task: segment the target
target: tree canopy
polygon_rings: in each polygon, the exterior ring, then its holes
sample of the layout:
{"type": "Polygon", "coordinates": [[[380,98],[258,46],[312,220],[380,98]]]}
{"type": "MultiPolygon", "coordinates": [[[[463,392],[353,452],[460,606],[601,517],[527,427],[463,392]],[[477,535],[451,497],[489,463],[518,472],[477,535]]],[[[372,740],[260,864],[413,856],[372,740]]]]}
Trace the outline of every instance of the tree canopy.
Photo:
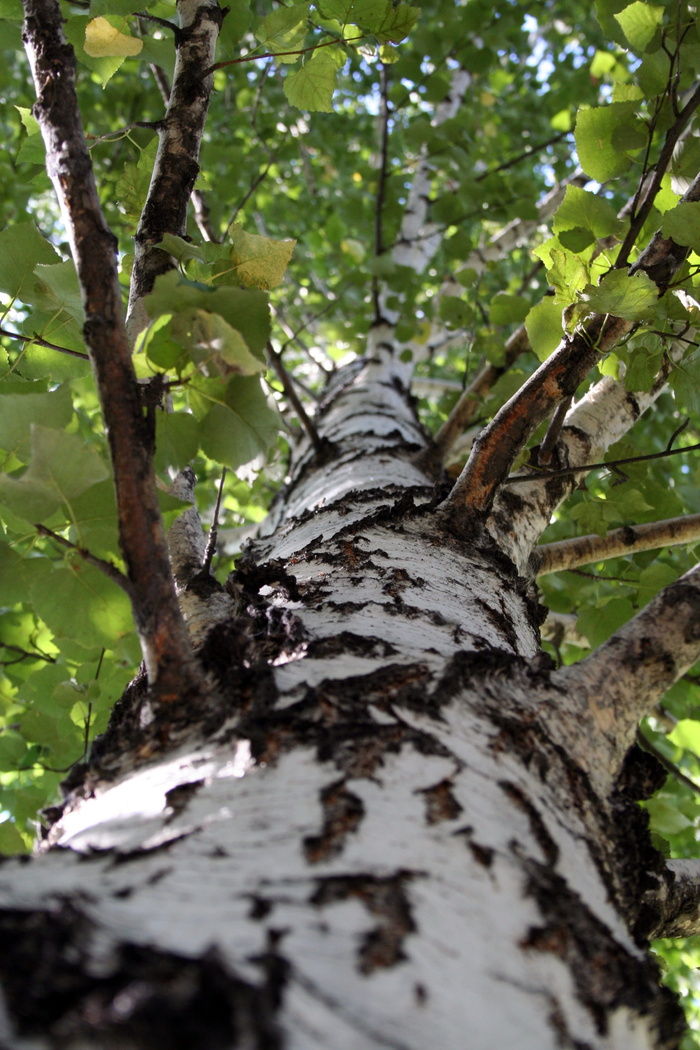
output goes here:
{"type": "MultiPolygon", "coordinates": [[[[155,0],[134,14],[132,0],[61,3],[66,38],[76,51],[80,112],[106,223],[116,237],[125,306],[134,262],[151,276],[130,315],[135,365],[154,435],[160,506],[167,526],[186,508],[188,493],[170,488],[177,472],[194,467],[198,511],[220,529],[214,571],[223,580],[249,531],[263,516],[284,479],[288,445],[300,431],[314,439],[313,412],[337,366],[363,354],[369,331],[389,313],[407,363],[412,362],[422,423],[436,435],[452,478],[459,478],[475,438],[551,355],[567,331],[588,363],[569,393],[577,397],[604,375],[623,383],[651,407],[596,466],[582,474],[550,524],[544,543],[593,534],[607,540],[576,565],[541,575],[542,600],[554,614],[545,631],[554,659],[567,664],[597,645],[699,559],[700,529],[691,518],[678,547],[670,532],[648,551],[623,535],[620,557],[606,557],[613,530],[700,514],[700,350],[695,335],[700,299],[700,129],[700,40],[694,7],[683,0],[658,3],[618,0],[538,2],[331,0],[286,4],[234,0],[221,25],[212,62],[176,98],[177,5],[155,0]],[[201,105],[201,84],[213,73],[212,98],[202,117],[200,166],[183,235],[155,233],[148,207],[162,159],[157,149],[166,136],[191,134],[177,115],[201,105]]],[[[55,798],[61,778],[106,725],[110,710],[142,659],[125,580],[109,449],[83,329],[85,313],[66,223],[49,180],[34,84],[23,48],[21,0],[0,0],[2,127],[6,148],[0,159],[0,191],[7,227],[0,235],[0,524],[0,850],[14,853],[30,849],[37,812],[55,798]]],[[[643,741],[669,768],[668,784],[647,804],[658,843],[672,856],[697,856],[700,727],[696,674],[678,683],[640,730],[643,741]]],[[[515,466],[565,477],[568,465],[552,454],[561,423],[547,411],[523,438],[515,466]]],[[[680,943],[665,947],[677,986],[687,988],[696,956],[680,943]]]]}

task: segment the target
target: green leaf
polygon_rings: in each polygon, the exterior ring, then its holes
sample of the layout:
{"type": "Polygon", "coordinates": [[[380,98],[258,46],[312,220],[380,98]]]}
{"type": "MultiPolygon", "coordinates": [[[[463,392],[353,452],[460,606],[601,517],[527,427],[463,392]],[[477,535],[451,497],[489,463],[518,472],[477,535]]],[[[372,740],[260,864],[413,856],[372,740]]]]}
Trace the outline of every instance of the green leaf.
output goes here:
{"type": "Polygon", "coordinates": [[[631,619],[635,611],[631,602],[623,598],[613,598],[601,607],[589,609],[579,615],[577,622],[577,630],[590,641],[592,648],[596,648],[612,634],[631,619]]]}
{"type": "Polygon", "coordinates": [[[5,19],[22,20],[24,16],[23,6],[20,0],[0,0],[0,18],[5,19]]]}
{"type": "Polygon", "coordinates": [[[17,158],[18,163],[32,163],[45,164],[45,148],[39,125],[30,109],[20,106],[16,106],[27,135],[22,142],[17,158]]]}
{"type": "Polygon", "coordinates": [[[677,722],[673,729],[668,735],[668,739],[677,746],[691,751],[700,756],[700,722],[694,719],[682,719],[677,722]]]}
{"type": "MultiPolygon", "coordinates": [[[[275,53],[282,51],[290,51],[297,50],[302,46],[308,29],[307,25],[310,7],[308,2],[294,3],[288,7],[282,7],[268,15],[257,27],[255,34],[267,51],[275,53]]],[[[281,56],[282,61],[296,61],[296,56],[281,56]]]]}
{"type": "Polygon", "coordinates": [[[386,5],[384,0],[320,0],[316,6],[324,18],[336,20],[343,25],[350,23],[356,25],[369,27],[377,21],[379,11],[383,13],[386,5]]]}
{"type": "Polygon", "coordinates": [[[593,533],[604,537],[608,530],[608,522],[604,514],[604,500],[588,500],[571,507],[570,516],[572,520],[576,521],[584,533],[593,533]]]}
{"type": "Polygon", "coordinates": [[[26,742],[22,736],[14,730],[8,729],[4,729],[0,734],[0,771],[15,770],[19,767],[26,752],[26,742]]]}
{"type": "Polygon", "coordinates": [[[664,214],[662,230],[663,236],[674,240],[677,244],[689,246],[696,252],[700,251],[700,202],[681,202],[664,214]]]}
{"type": "Polygon", "coordinates": [[[473,307],[467,302],[461,298],[456,296],[443,296],[440,301],[439,308],[439,313],[440,319],[444,321],[449,328],[456,329],[464,328],[473,320],[475,315],[473,307]]]}
{"type": "Polygon", "coordinates": [[[38,264],[34,270],[37,279],[33,301],[39,308],[48,312],[57,313],[64,309],[80,326],[84,325],[84,310],[78,276],[72,259],[64,262],[52,265],[38,264]]]}
{"type": "Polygon", "coordinates": [[[0,232],[0,291],[26,302],[32,302],[36,284],[35,267],[40,264],[54,264],[60,261],[60,257],[52,246],[39,232],[33,223],[19,223],[0,232]]]}
{"type": "Polygon", "coordinates": [[[156,442],[155,465],[157,472],[162,473],[169,469],[180,470],[189,464],[197,454],[199,443],[199,429],[197,421],[194,416],[186,413],[172,413],[158,412],[156,418],[156,442]]]}
{"type": "Polygon", "coordinates": [[[639,272],[630,277],[625,270],[616,269],[605,274],[597,287],[587,286],[584,297],[591,309],[601,314],[608,314],[630,321],[639,321],[648,317],[658,302],[658,289],[654,282],[645,273],[639,272]]]}
{"type": "Polygon", "coordinates": [[[629,351],[626,360],[627,366],[624,379],[626,388],[634,392],[639,391],[646,392],[650,391],[654,381],[663,362],[664,352],[662,346],[638,346],[629,351]]]}
{"type": "Polygon", "coordinates": [[[11,453],[23,462],[27,462],[30,456],[30,428],[35,419],[41,419],[44,425],[58,429],[65,428],[72,418],[72,401],[68,385],[63,385],[51,392],[43,392],[32,384],[7,381],[0,385],[0,448],[11,453]]]}
{"type": "Polygon", "coordinates": [[[603,238],[620,233],[621,224],[611,203],[607,200],[577,186],[568,185],[564,199],[554,215],[553,230],[558,233],[578,228],[588,229],[595,238],[603,238]]]}
{"type": "MultiPolygon", "coordinates": [[[[395,7],[391,0],[387,0],[380,24],[368,24],[368,27],[381,44],[389,42],[397,44],[406,38],[416,23],[420,14],[420,8],[411,6],[405,3],[398,3],[395,7]]],[[[378,9],[382,6],[378,3],[378,9]]]]}
{"type": "Polygon", "coordinates": [[[86,563],[76,554],[66,566],[60,567],[36,581],[30,589],[30,598],[35,611],[49,627],[57,639],[71,638],[87,649],[96,646],[113,647],[117,639],[132,630],[131,606],[126,594],[111,580],[100,571],[86,563]]]}
{"type": "Polygon", "coordinates": [[[200,424],[201,446],[207,456],[234,469],[259,461],[277,436],[280,426],[279,415],[273,403],[264,396],[259,379],[253,377],[232,379],[226,389],[224,402],[213,405],[200,424]]]}
{"type": "Polygon", "coordinates": [[[677,805],[662,797],[651,798],[645,805],[649,812],[653,827],[660,834],[666,836],[675,835],[684,830],[693,827],[693,822],[679,810],[677,805]]]}
{"type": "Polygon", "coordinates": [[[658,48],[660,41],[660,27],[663,20],[664,6],[657,6],[636,0],[614,16],[620,25],[631,46],[636,50],[642,52],[647,50],[654,43],[658,48]]]}
{"type": "Polygon", "coordinates": [[[97,454],[87,447],[81,437],[38,425],[32,424],[30,436],[31,448],[31,462],[27,471],[19,478],[0,476],[0,501],[7,504],[12,511],[32,523],[39,522],[48,517],[64,503],[70,506],[70,501],[92,485],[108,476],[107,467],[97,454]]]}
{"type": "MultiPolygon", "coordinates": [[[[24,343],[16,368],[17,373],[27,379],[39,379],[48,378],[56,382],[87,376],[92,368],[88,360],[64,354],[57,350],[30,343],[24,343]]],[[[86,354],[86,348],[82,336],[82,326],[64,311],[45,313],[37,310],[32,312],[21,326],[23,333],[33,337],[40,337],[58,345],[86,354]]]]}
{"type": "Polygon", "coordinates": [[[615,148],[613,141],[615,133],[625,126],[635,126],[638,120],[635,114],[636,102],[619,102],[600,107],[579,109],[575,132],[576,146],[581,165],[587,174],[598,181],[603,182],[622,174],[630,167],[631,159],[626,153],[615,148]]]}
{"type": "Polygon", "coordinates": [[[179,262],[183,263],[193,259],[204,261],[205,256],[202,250],[199,246],[188,241],[181,237],[169,233],[165,233],[161,241],[154,246],[159,248],[169,254],[179,262]]]}
{"type": "Polygon", "coordinates": [[[262,356],[270,336],[269,308],[266,295],[257,289],[242,289],[227,285],[221,285],[214,288],[188,281],[175,271],[171,271],[157,278],[154,289],[144,300],[149,316],[154,319],[162,315],[172,315],[191,309],[200,309],[221,315],[230,326],[240,332],[251,352],[262,356]]]}
{"type": "Polygon", "coordinates": [[[331,100],[336,84],[337,66],[336,62],[327,49],[313,54],[300,70],[285,77],[283,85],[285,95],[290,103],[298,108],[311,112],[332,112],[331,100]]]}
{"type": "Polygon", "coordinates": [[[555,291],[554,302],[563,305],[569,305],[575,301],[578,293],[586,286],[589,280],[589,273],[587,265],[578,255],[563,248],[551,247],[549,242],[533,253],[542,257],[547,267],[547,276],[550,283],[554,286],[555,291]]]}
{"type": "Polygon", "coordinates": [[[0,853],[6,856],[28,853],[30,849],[15,825],[11,820],[7,819],[0,823],[0,853]]]}
{"type": "Polygon", "coordinates": [[[523,322],[530,309],[530,305],[524,297],[511,295],[499,291],[491,301],[489,315],[491,323],[495,325],[506,325],[523,322]]]}
{"type": "Polygon", "coordinates": [[[24,571],[24,559],[11,547],[6,543],[0,541],[0,592],[3,606],[11,606],[24,600],[26,596],[26,584],[24,571]]]}
{"type": "Polygon", "coordinates": [[[686,411],[692,414],[700,414],[700,350],[696,350],[675,365],[669,379],[669,385],[673,391],[677,402],[686,411]]]}
{"type": "Polygon", "coordinates": [[[546,296],[543,300],[531,308],[526,317],[524,322],[532,350],[541,362],[545,361],[561,342],[563,335],[561,305],[557,303],[553,296],[546,296]]]}
{"type": "Polygon", "coordinates": [[[264,362],[251,354],[240,332],[230,326],[220,315],[199,309],[190,309],[176,314],[171,321],[170,330],[172,338],[190,353],[193,361],[198,365],[209,369],[205,374],[211,374],[212,369],[218,370],[223,376],[232,373],[243,375],[251,375],[264,369],[264,362]]]}

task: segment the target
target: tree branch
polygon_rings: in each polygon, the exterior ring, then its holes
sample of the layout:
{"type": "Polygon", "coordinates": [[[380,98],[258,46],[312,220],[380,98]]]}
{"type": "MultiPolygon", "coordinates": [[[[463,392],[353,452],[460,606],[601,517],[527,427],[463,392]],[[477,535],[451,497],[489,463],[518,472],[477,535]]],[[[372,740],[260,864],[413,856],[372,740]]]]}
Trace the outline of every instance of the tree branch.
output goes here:
{"type": "Polygon", "coordinates": [[[541,576],[560,571],[573,569],[596,562],[656,549],[700,541],[700,514],[696,514],[639,525],[626,526],[610,531],[606,536],[588,535],[542,545],[535,549],[534,556],[537,575],[541,576]]]}
{"type": "Polygon", "coordinates": [[[120,587],[129,597],[133,597],[133,587],[127,577],[112,563],[96,556],[86,549],[74,544],[45,526],[41,524],[35,524],[35,528],[39,534],[51,539],[65,548],[76,552],[84,561],[96,568],[120,587]]]}
{"type": "Polygon", "coordinates": [[[28,336],[8,330],[0,327],[0,335],[19,340],[26,343],[34,343],[43,347],[55,350],[58,352],[84,360],[89,360],[89,355],[48,341],[36,335],[28,336]]]}
{"type": "MultiPolygon", "coordinates": [[[[475,441],[470,458],[443,506],[448,517],[458,521],[465,513],[478,520],[486,519],[497,492],[506,479],[515,460],[541,422],[545,420],[562,400],[572,395],[596,362],[637,326],[634,322],[609,315],[593,314],[570,335],[566,335],[557,349],[500,410],[475,441]]],[[[688,254],[688,250],[657,232],[630,272],[644,271],[656,284],[660,294],[665,292],[673,276],[688,254]]],[[[681,199],[685,202],[700,200],[700,175],[681,199]]]]}
{"type": "Polygon", "coordinates": [[[529,350],[529,341],[525,327],[521,325],[506,341],[503,365],[486,364],[464,390],[459,399],[435,436],[432,454],[439,457],[440,462],[444,462],[448,453],[456,441],[473,420],[479,407],[497,380],[512,366],[519,356],[529,350]]]}
{"type": "MultiPolygon", "coordinates": [[[[386,63],[381,63],[380,96],[381,100],[380,111],[380,129],[379,172],[375,205],[374,228],[374,255],[376,259],[385,251],[383,233],[383,211],[385,200],[388,171],[388,153],[390,113],[388,95],[388,75],[386,63]]],[[[372,294],[374,306],[374,318],[375,324],[379,324],[381,320],[381,311],[378,276],[372,275],[372,294]]]]}
{"type": "Polygon", "coordinates": [[[216,503],[207,541],[202,567],[205,572],[210,572],[213,558],[216,549],[218,530],[219,517],[227,468],[223,467],[217,495],[216,503]]]}
{"type": "MultiPolygon", "coordinates": [[[[535,479],[544,480],[553,479],[600,469],[607,469],[618,475],[619,480],[628,480],[626,475],[618,468],[634,463],[639,463],[662,459],[677,455],[700,450],[700,442],[692,445],[672,449],[670,445],[663,451],[621,458],[616,460],[603,461],[594,463],[587,463],[559,469],[538,471],[531,474],[522,474],[507,478],[504,484],[512,485],[520,483],[528,483],[535,479]]],[[[675,438],[678,430],[671,440],[675,438]]]]}
{"type": "Polygon", "coordinates": [[[136,233],[127,320],[127,328],[132,344],[148,322],[142,299],[152,290],[156,277],[174,267],[171,257],[156,247],[166,233],[184,237],[187,231],[187,209],[199,170],[199,154],[212,86],[212,73],[203,74],[212,64],[224,12],[214,0],[177,0],[180,25],[176,38],[176,57],[174,74],[165,115],[159,130],[160,139],[149,190],[136,233]]]}
{"type": "Polygon", "coordinates": [[[134,615],[150,680],[160,701],[199,691],[201,681],[175,595],[152,467],[152,437],[144,415],[124,324],[116,257],[116,239],[104,220],[80,120],[75,86],[76,68],[74,49],[65,42],[59,0],[25,0],[24,41],[31,65],[37,96],[34,112],[46,145],[48,173],[56,191],[82,290],[85,313],[84,338],[88,348],[108,436],[115,479],[120,545],[126,564],[134,615]]]}
{"type": "Polygon", "coordinates": [[[297,394],[292,381],[287,371],[284,367],[281,353],[274,350],[271,343],[267,344],[267,352],[289,400],[297,414],[299,421],[318,453],[322,447],[322,442],[312,421],[306,412],[297,394]]]}
{"type": "Polygon", "coordinates": [[[650,931],[650,938],[661,938],[690,937],[700,933],[700,859],[671,859],[665,863],[671,877],[667,891],[666,899],[661,902],[655,897],[655,905],[662,904],[655,928],[650,931]]]}
{"type": "Polygon", "coordinates": [[[674,149],[683,131],[700,103],[700,85],[698,85],[674,123],[668,131],[644,199],[638,211],[633,211],[630,227],[619,251],[615,265],[618,269],[627,265],[630,252],[650,212],[660,188],[663,177],[671,161],[674,149]]]}
{"type": "Polygon", "coordinates": [[[610,782],[622,766],[627,751],[634,740],[639,720],[651,710],[662,694],[684,674],[700,658],[700,565],[662,590],[646,607],[585,659],[552,675],[552,685],[565,687],[581,706],[580,716],[581,736],[579,758],[586,762],[591,736],[597,736],[599,748],[598,776],[610,782]],[[601,733],[607,745],[602,747],[601,733]]]}

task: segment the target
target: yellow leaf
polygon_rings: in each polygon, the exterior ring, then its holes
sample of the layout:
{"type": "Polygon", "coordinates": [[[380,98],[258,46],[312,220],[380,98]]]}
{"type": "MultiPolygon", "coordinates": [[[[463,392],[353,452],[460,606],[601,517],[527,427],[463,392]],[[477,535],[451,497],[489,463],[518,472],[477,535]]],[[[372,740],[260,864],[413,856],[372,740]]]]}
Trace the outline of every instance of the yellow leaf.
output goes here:
{"type": "Polygon", "coordinates": [[[284,274],[296,244],[295,240],[278,241],[274,239],[244,232],[240,224],[235,223],[231,232],[232,248],[231,257],[238,276],[245,285],[268,291],[282,282],[284,274]]]}
{"type": "Polygon", "coordinates": [[[125,34],[115,27],[104,17],[96,17],[86,25],[84,49],[89,56],[97,58],[110,57],[125,57],[139,54],[143,46],[143,41],[125,34]]]}

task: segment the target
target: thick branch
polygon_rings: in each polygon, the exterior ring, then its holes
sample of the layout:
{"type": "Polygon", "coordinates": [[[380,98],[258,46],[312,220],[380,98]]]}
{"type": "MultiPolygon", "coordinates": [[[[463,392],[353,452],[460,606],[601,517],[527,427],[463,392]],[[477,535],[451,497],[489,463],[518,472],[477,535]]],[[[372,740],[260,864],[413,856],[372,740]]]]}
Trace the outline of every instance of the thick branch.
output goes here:
{"type": "Polygon", "coordinates": [[[470,457],[445,504],[450,515],[468,513],[482,519],[488,514],[498,489],[503,484],[515,460],[541,422],[545,420],[561,401],[572,395],[602,354],[609,352],[634,326],[631,322],[608,316],[594,315],[585,326],[566,336],[556,351],[523,385],[517,393],[500,410],[475,441],[470,457]]]}
{"type": "MultiPolygon", "coordinates": [[[[536,429],[565,398],[573,395],[599,357],[610,352],[621,339],[635,328],[636,323],[608,315],[593,314],[570,335],[566,336],[552,355],[501,409],[475,442],[471,455],[444,506],[450,517],[461,517],[465,512],[483,520],[490,511],[496,493],[507,477],[512,465],[536,429]]],[[[656,284],[661,295],[665,292],[673,276],[686,257],[688,249],[661,235],[659,230],[630,272],[645,272],[656,284]]],[[[681,199],[685,202],[700,200],[700,175],[681,199]]]]}
{"type": "MultiPolygon", "coordinates": [[[[643,610],[584,660],[553,675],[584,705],[580,718],[591,719],[596,732],[604,734],[611,752],[604,763],[606,777],[620,768],[629,747],[633,742],[640,719],[647,714],[665,691],[681,677],[700,657],[700,565],[692,570],[662,590],[643,610]]],[[[582,748],[589,747],[582,734],[582,748]]]]}
{"type": "Polygon", "coordinates": [[[700,934],[700,859],[674,859],[667,861],[667,867],[673,878],[656,927],[651,933],[651,937],[687,937],[700,934]]]}
{"type": "Polygon", "coordinates": [[[700,541],[700,514],[632,526],[625,526],[609,532],[606,536],[589,535],[543,545],[536,549],[535,554],[538,575],[544,575],[639,552],[700,541]]]}
{"type": "Polygon", "coordinates": [[[171,257],[156,247],[166,233],[185,237],[187,229],[187,209],[199,170],[199,154],[212,86],[212,75],[202,76],[213,64],[218,36],[224,13],[215,0],[177,0],[180,27],[176,35],[176,60],[172,86],[165,115],[160,128],[160,139],[148,195],[136,233],[128,312],[127,326],[131,342],[148,323],[142,300],[152,289],[157,276],[173,267],[171,257]]]}
{"type": "Polygon", "coordinates": [[[115,478],[120,541],[132,594],[132,606],[151,682],[156,682],[160,699],[176,696],[180,687],[196,686],[199,680],[173,586],[151,461],[152,436],[144,415],[125,330],[116,259],[116,241],[103,216],[80,120],[75,85],[76,68],[74,51],[64,40],[59,0],[25,0],[24,40],[32,69],[37,96],[34,113],[40,125],[47,151],[47,170],[55,188],[81,286],[85,311],[84,337],[90,356],[108,435],[115,478]]]}
{"type": "MultiPolygon", "coordinates": [[[[640,418],[655,402],[664,389],[673,361],[682,356],[684,349],[681,345],[671,347],[649,391],[633,393],[627,390],[623,381],[605,375],[586,392],[568,413],[556,450],[558,461],[573,466],[601,459],[610,447],[625,436],[640,418]]],[[[497,530],[499,543],[514,561],[520,571],[526,574],[531,570],[530,557],[542,533],[550,522],[553,510],[578,486],[580,475],[568,473],[556,478],[537,476],[518,485],[516,502],[509,496],[509,486],[504,486],[495,501],[489,527],[497,530]]]]}
{"type": "Polygon", "coordinates": [[[511,367],[518,357],[529,349],[529,340],[523,324],[506,341],[504,361],[501,365],[486,364],[472,380],[465,389],[446,420],[439,429],[434,440],[434,453],[443,462],[453,445],[473,420],[479,407],[498,379],[511,367]]]}

